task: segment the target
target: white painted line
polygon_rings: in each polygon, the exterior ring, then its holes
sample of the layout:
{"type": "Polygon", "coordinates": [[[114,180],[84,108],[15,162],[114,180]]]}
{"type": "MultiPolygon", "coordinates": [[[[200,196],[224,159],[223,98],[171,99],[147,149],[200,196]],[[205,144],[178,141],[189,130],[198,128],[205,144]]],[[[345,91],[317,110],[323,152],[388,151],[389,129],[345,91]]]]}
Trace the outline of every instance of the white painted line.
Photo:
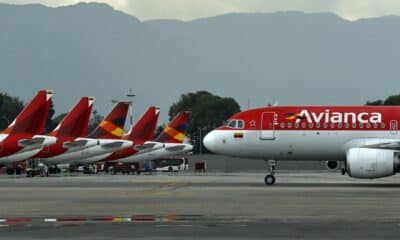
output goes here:
{"type": "Polygon", "coordinates": [[[8,220],[4,219],[0,219],[0,222],[6,222],[8,220]]]}
{"type": "Polygon", "coordinates": [[[46,218],[45,217],[44,222],[57,222],[57,219],[53,218],[46,218]]]}

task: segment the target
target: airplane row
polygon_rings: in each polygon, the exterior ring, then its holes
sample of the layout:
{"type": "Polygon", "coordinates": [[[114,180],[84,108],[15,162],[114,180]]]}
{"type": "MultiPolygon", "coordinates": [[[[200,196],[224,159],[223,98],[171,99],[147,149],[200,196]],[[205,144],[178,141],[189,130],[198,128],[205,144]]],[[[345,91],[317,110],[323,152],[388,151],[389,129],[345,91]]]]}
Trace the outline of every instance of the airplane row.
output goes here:
{"type": "Polygon", "coordinates": [[[124,134],[124,126],[129,107],[129,102],[118,102],[113,109],[100,123],[94,131],[87,135],[88,126],[94,102],[94,97],[82,97],[78,102],[67,114],[53,131],[45,135],[44,132],[53,93],[49,90],[40,90],[7,128],[0,133],[0,165],[9,165],[28,159],[38,159],[45,164],[49,165],[66,164],[90,164],[99,161],[130,163],[156,159],[162,157],[185,153],[192,150],[192,145],[184,143],[189,121],[189,112],[180,112],[169,124],[160,135],[154,139],[155,132],[159,115],[159,108],[155,106],[150,107],[130,130],[127,134],[124,134]]]}

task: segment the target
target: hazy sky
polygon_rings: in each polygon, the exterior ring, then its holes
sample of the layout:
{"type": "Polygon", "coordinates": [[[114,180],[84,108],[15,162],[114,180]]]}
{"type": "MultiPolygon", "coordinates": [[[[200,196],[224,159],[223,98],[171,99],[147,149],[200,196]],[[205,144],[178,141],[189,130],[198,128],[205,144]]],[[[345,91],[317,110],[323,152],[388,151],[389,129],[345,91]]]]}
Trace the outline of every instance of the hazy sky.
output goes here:
{"type": "MultiPolygon", "coordinates": [[[[400,15],[400,0],[98,0],[96,1],[84,1],[85,2],[102,2],[107,3],[117,9],[135,16],[142,20],[153,19],[174,19],[189,20],[204,17],[212,16],[232,12],[270,12],[296,10],[307,12],[333,12],[340,16],[349,20],[353,20],[361,18],[376,17],[386,15],[400,15]]],[[[0,0],[0,2],[17,4],[38,3],[54,7],[74,4],[82,1],[76,0],[0,0]]]]}

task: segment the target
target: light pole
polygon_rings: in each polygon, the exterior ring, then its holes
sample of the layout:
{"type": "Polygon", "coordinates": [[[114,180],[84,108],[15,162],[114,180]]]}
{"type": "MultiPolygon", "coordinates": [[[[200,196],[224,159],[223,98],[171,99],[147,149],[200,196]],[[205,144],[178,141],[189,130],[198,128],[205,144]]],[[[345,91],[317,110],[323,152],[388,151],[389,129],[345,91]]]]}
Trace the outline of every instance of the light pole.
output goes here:
{"type": "Polygon", "coordinates": [[[202,129],[200,126],[199,131],[199,140],[200,144],[199,142],[200,146],[200,152],[199,152],[201,156],[202,154],[202,129]]]}
{"type": "Polygon", "coordinates": [[[125,95],[131,100],[129,100],[129,104],[131,108],[130,109],[130,126],[134,125],[133,124],[133,109],[132,111],[133,105],[133,99],[136,95],[135,93],[134,95],[132,88],[130,88],[128,94],[125,95]]]}

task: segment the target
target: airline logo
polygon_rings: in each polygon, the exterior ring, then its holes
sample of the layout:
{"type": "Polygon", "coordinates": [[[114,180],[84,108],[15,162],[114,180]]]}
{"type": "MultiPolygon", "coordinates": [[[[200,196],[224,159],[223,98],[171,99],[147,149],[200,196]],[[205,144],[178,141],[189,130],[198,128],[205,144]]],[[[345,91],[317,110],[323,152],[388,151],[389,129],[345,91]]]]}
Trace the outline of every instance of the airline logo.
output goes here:
{"type": "Polygon", "coordinates": [[[110,122],[106,121],[102,121],[99,126],[107,132],[113,135],[118,137],[122,137],[123,133],[123,129],[117,126],[110,122]]]}
{"type": "Polygon", "coordinates": [[[378,112],[362,112],[358,113],[350,112],[332,112],[328,109],[322,112],[317,113],[304,109],[299,113],[291,113],[285,114],[287,120],[295,120],[297,124],[304,119],[309,123],[350,123],[348,122],[355,123],[382,123],[382,114],[378,112]]]}
{"type": "Polygon", "coordinates": [[[185,135],[181,132],[180,132],[173,128],[169,127],[168,127],[164,130],[164,134],[165,133],[169,136],[176,140],[176,141],[183,142],[185,138],[185,135]]]}

